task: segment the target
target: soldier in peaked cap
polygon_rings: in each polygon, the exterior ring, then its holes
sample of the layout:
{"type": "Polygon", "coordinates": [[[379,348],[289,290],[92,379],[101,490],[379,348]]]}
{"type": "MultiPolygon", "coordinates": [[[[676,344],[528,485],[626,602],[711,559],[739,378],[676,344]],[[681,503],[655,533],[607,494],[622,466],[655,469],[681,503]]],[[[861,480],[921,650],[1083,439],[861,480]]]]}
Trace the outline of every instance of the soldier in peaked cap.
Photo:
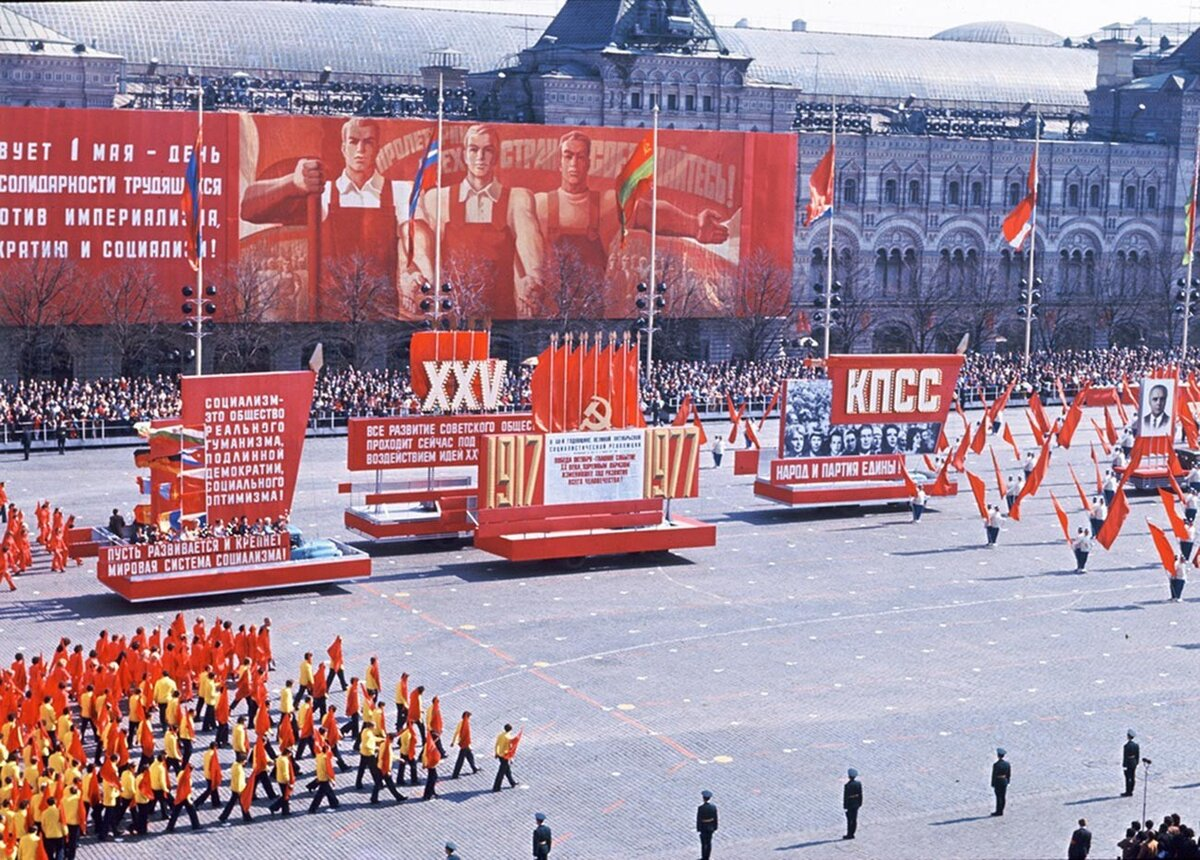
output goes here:
{"type": "Polygon", "coordinates": [[[447,860],[460,860],[459,856],[457,853],[457,845],[452,841],[445,842],[445,851],[447,860]]]}
{"type": "Polygon", "coordinates": [[[849,840],[855,838],[858,811],[863,801],[863,793],[862,786],[858,779],[858,771],[854,768],[849,768],[847,772],[848,778],[843,790],[843,804],[847,825],[846,833],[842,838],[849,840]]]}
{"type": "Polygon", "coordinates": [[[712,837],[719,827],[717,806],[711,802],[714,793],[708,790],[703,790],[701,794],[703,802],[698,808],[696,818],[696,830],[698,831],[701,845],[701,860],[708,860],[711,856],[712,837]]]}
{"type": "Polygon", "coordinates": [[[545,824],[546,814],[538,811],[535,816],[537,823],[532,839],[533,857],[537,860],[548,860],[552,845],[552,835],[551,828],[545,824]]]}
{"type": "Polygon", "coordinates": [[[1136,771],[1141,759],[1139,744],[1135,741],[1136,733],[1130,728],[1127,732],[1127,740],[1123,747],[1123,765],[1125,780],[1125,789],[1123,796],[1133,796],[1136,778],[1136,771]]]}
{"type": "Polygon", "coordinates": [[[1011,765],[1005,758],[1007,751],[1003,748],[996,748],[997,761],[993,763],[991,781],[996,800],[996,808],[991,816],[1003,816],[1005,807],[1007,790],[1011,779],[1011,765]]]}

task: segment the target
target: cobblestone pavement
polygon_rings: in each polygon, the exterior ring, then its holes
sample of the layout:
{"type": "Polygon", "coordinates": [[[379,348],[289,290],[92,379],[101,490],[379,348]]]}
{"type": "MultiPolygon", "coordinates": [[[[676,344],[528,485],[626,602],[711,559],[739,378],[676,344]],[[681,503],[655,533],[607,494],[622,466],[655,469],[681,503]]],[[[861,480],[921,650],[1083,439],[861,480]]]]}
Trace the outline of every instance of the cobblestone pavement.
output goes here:
{"type": "MultiPolygon", "coordinates": [[[[1151,769],[1148,811],[1157,817],[1176,810],[1194,824],[1200,798],[1200,746],[1195,744],[1196,598],[1172,605],[1145,526],[1146,517],[1166,525],[1157,497],[1140,497],[1113,552],[1096,551],[1087,575],[1077,576],[1044,489],[989,552],[964,478],[960,497],[937,501],[919,526],[902,510],[843,511],[822,515],[786,511],[753,498],[750,478],[732,477],[730,456],[716,472],[706,456],[701,498],[675,508],[719,523],[718,548],[649,557],[618,557],[573,570],[553,565],[509,566],[467,546],[403,546],[377,558],[371,580],[339,587],[133,608],[101,589],[93,565],[21,579],[16,594],[0,594],[0,653],[49,651],[64,634],[90,642],[98,631],[167,621],[177,609],[249,623],[272,617],[279,683],[294,675],[304,649],[322,653],[337,632],[344,636],[348,669],[361,673],[370,655],[379,655],[388,692],[403,669],[441,698],[447,722],[471,708],[483,774],[444,783],[441,800],[372,807],[343,775],[341,810],[271,822],[262,807],[253,826],[209,827],[215,813],[202,811],[203,829],[117,845],[85,845],[82,857],[285,856],[439,858],[444,839],[455,839],[465,860],[529,857],[534,811],[545,811],[555,832],[555,858],[695,858],[694,812],[702,788],[712,788],[722,815],[716,857],[1060,857],[1079,816],[1091,820],[1098,856],[1111,856],[1129,821],[1141,814],[1142,783],[1134,799],[1121,798],[1120,749],[1127,727],[1136,728],[1151,769]],[[491,795],[490,741],[505,720],[525,729],[514,770],[522,787],[491,795]],[[861,771],[865,794],[858,841],[842,842],[841,784],[848,765],[861,771]],[[990,767],[996,745],[1007,747],[1014,773],[1006,817],[991,819],[990,767]]],[[[28,510],[40,495],[94,523],[135,502],[131,451],[126,449],[0,459],[10,496],[28,510]]],[[[334,482],[344,479],[344,439],[308,440],[293,519],[309,533],[345,537],[334,482]]],[[[1072,527],[1085,523],[1063,461],[1091,476],[1086,415],[1075,449],[1056,453],[1046,485],[1072,512],[1072,527]]],[[[971,468],[992,479],[986,452],[971,468]]]]}

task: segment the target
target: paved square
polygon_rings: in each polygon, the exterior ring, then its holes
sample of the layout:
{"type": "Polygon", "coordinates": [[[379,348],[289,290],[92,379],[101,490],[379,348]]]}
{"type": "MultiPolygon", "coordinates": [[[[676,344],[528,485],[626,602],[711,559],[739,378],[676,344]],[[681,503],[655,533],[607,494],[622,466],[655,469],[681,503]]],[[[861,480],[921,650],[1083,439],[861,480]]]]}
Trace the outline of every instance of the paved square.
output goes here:
{"type": "MultiPolygon", "coordinates": [[[[672,556],[616,557],[571,570],[559,565],[510,566],[468,547],[405,546],[377,559],[371,580],[348,586],[132,608],[100,588],[93,565],[26,577],[15,594],[0,593],[0,658],[19,650],[48,653],[64,634],[90,645],[99,630],[167,622],[176,610],[248,623],[272,617],[279,684],[294,674],[305,649],[321,654],[337,632],[344,636],[348,671],[361,673],[371,655],[379,655],[388,698],[401,670],[441,697],[448,724],[469,707],[484,774],[441,784],[445,799],[374,807],[341,775],[342,810],[280,822],[256,808],[256,824],[82,848],[80,857],[294,856],[436,858],[451,837],[465,860],[529,857],[534,811],[545,811],[555,832],[554,858],[695,858],[694,817],[701,788],[712,788],[722,816],[715,857],[1062,857],[1077,818],[1087,816],[1095,834],[1094,856],[1112,856],[1126,826],[1142,812],[1142,783],[1133,799],[1121,798],[1120,747],[1130,726],[1150,759],[1149,813],[1156,818],[1176,810],[1192,822],[1200,792],[1200,756],[1195,729],[1196,603],[1171,604],[1144,520],[1167,524],[1157,496],[1139,497],[1112,553],[1097,548],[1087,574],[1078,577],[1047,496],[1051,490],[1072,514],[1072,528],[1085,523],[1065,462],[1088,482],[1090,425],[1086,413],[1074,449],[1055,452],[1045,486],[990,552],[964,477],[959,498],[938,501],[919,525],[902,509],[805,515],[755,500],[749,478],[733,478],[730,456],[717,472],[706,455],[699,498],[675,509],[719,524],[717,548],[672,556]],[[522,788],[492,795],[490,741],[505,720],[526,730],[514,770],[522,788]],[[849,765],[860,770],[865,796],[857,841],[844,844],[840,788],[849,765]],[[988,779],[996,745],[1007,747],[1014,770],[1006,817],[994,820],[988,779]]],[[[0,459],[10,496],[29,512],[43,495],[90,523],[136,501],[130,448],[0,459]]],[[[309,439],[293,519],[311,535],[344,536],[335,481],[344,478],[344,439],[309,439]]],[[[969,466],[993,484],[987,452],[969,466]]],[[[1016,472],[1011,452],[997,445],[997,455],[1016,472]]]]}

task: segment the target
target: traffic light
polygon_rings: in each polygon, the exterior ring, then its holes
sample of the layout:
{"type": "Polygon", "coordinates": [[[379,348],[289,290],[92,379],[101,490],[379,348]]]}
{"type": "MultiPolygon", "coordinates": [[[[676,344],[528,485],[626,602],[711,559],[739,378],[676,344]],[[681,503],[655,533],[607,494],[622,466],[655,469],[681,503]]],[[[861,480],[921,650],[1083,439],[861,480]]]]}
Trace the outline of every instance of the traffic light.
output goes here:
{"type": "Polygon", "coordinates": [[[817,309],[812,316],[812,322],[817,323],[825,323],[825,310],[828,301],[830,323],[836,325],[841,321],[842,313],[840,309],[842,302],[841,293],[843,286],[840,281],[834,280],[830,286],[828,300],[825,293],[826,284],[822,283],[816,283],[813,288],[816,295],[813,301],[813,306],[817,309]]]}
{"type": "Polygon", "coordinates": [[[654,306],[657,312],[665,309],[667,302],[666,298],[667,286],[666,282],[659,282],[656,286],[656,294],[654,300],[654,306]]]}
{"type": "Polygon", "coordinates": [[[1036,319],[1039,315],[1041,295],[1041,289],[1044,281],[1039,277],[1034,277],[1032,290],[1030,289],[1028,279],[1022,278],[1019,282],[1019,288],[1020,318],[1024,320],[1028,312],[1028,320],[1036,319]]]}
{"type": "Polygon", "coordinates": [[[1180,316],[1191,316],[1200,311],[1200,278],[1192,278],[1191,287],[1187,288],[1187,281],[1183,278],[1179,278],[1176,283],[1178,289],[1175,295],[1175,301],[1174,312],[1180,316]]]}

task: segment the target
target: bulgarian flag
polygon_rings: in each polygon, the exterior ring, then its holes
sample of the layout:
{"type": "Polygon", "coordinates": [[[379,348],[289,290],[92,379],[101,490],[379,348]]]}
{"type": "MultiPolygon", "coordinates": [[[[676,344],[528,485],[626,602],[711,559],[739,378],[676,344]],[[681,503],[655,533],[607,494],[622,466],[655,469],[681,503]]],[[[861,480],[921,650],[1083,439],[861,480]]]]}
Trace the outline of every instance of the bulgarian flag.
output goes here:
{"type": "Polygon", "coordinates": [[[810,176],[809,183],[810,196],[806,211],[804,226],[808,227],[824,216],[832,213],[834,198],[835,146],[831,145],[810,176]]]}
{"type": "Polygon", "coordinates": [[[627,229],[627,225],[632,216],[637,197],[651,183],[655,164],[655,155],[652,134],[648,133],[639,143],[618,176],[616,182],[616,191],[618,214],[621,231],[621,240],[623,245],[627,229]]]}
{"type": "Polygon", "coordinates": [[[202,147],[203,131],[201,123],[197,130],[195,142],[186,167],[184,186],[180,202],[181,211],[183,215],[186,233],[187,259],[193,270],[199,271],[201,255],[200,200],[200,152],[202,147]]]}
{"type": "Polygon", "coordinates": [[[1035,215],[1036,196],[1037,156],[1036,151],[1032,157],[1027,182],[1027,194],[1006,217],[1002,224],[1002,232],[1005,240],[1013,248],[1019,250],[1032,229],[1035,215]]]}

